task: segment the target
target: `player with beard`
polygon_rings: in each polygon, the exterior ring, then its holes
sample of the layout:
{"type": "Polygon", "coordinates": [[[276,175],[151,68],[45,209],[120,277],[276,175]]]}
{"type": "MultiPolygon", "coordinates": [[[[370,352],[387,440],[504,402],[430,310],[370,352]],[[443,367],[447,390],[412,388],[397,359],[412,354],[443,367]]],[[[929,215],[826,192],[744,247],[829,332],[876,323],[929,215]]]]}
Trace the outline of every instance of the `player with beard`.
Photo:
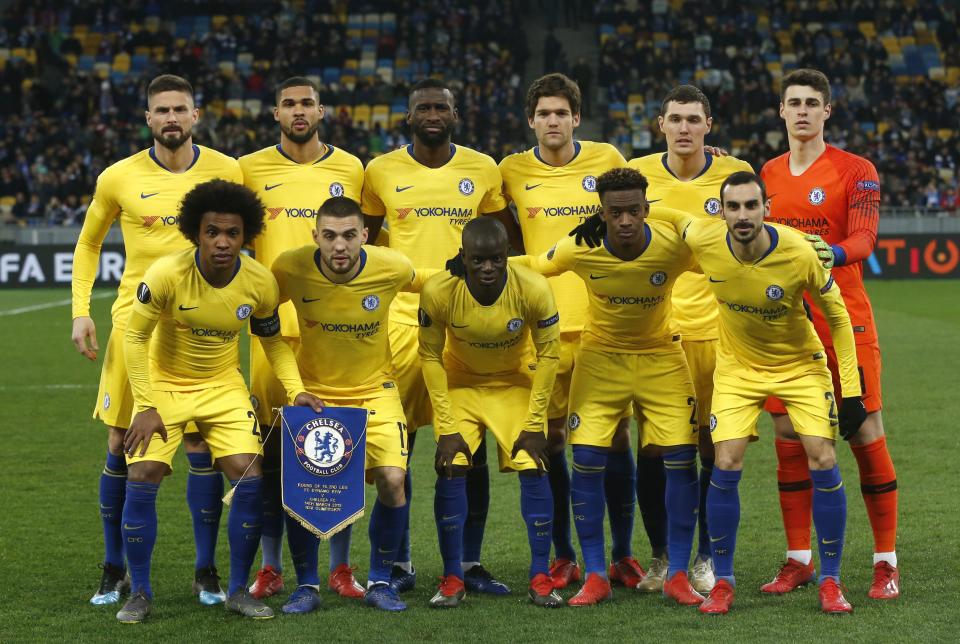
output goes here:
{"type": "MultiPolygon", "coordinates": [[[[253,241],[254,258],[268,269],[281,253],[313,243],[312,233],[320,205],[328,198],[345,196],[359,202],[363,178],[363,168],[359,158],[319,140],[318,131],[325,109],[319,101],[319,87],[306,77],[290,77],[277,87],[274,117],[280,127],[280,142],[239,159],[245,185],[258,194],[266,209],[263,233],[253,241]]],[[[271,596],[283,588],[281,559],[284,518],[281,499],[279,431],[268,431],[264,452],[264,528],[262,538],[263,565],[249,591],[256,599],[271,596]]],[[[258,420],[263,427],[276,429],[278,420],[276,409],[283,406],[286,396],[282,385],[274,374],[257,337],[251,336],[251,393],[258,420]]],[[[349,565],[350,527],[330,539],[329,588],[344,597],[363,598],[363,588],[356,581],[349,565]]],[[[291,302],[280,306],[281,335],[294,351],[298,350],[300,334],[296,310],[291,302]]],[[[294,520],[287,518],[290,551],[303,552],[314,548],[315,537],[294,520]]]]}
{"type": "MultiPolygon", "coordinates": [[[[106,549],[101,582],[90,602],[97,605],[118,603],[121,592],[130,588],[125,571],[125,551],[121,528],[121,513],[126,493],[127,469],[123,454],[124,436],[133,415],[134,403],[124,361],[123,340],[137,286],[149,266],[160,256],[191,246],[178,230],[178,204],[193,187],[216,177],[239,183],[242,179],[237,161],[213,150],[193,143],[192,130],[199,117],[190,83],[179,76],[161,75],[152,80],[147,89],[146,123],[152,133],[154,145],[108,167],[101,174],[76,245],[73,264],[72,340],[78,352],[95,362],[99,352],[95,323],[90,316],[90,297],[99,262],[102,243],[114,221],[119,221],[125,246],[126,263],[112,311],[112,329],[107,342],[94,416],[102,420],[108,428],[107,458],[99,486],[99,500],[106,549]]],[[[222,603],[226,598],[219,583],[214,557],[222,506],[223,487],[221,474],[213,470],[210,451],[191,423],[185,438],[189,469],[187,499],[194,522],[196,557],[194,590],[204,604],[222,603]]]]}
{"type": "MultiPolygon", "coordinates": [[[[495,162],[489,156],[452,143],[452,136],[459,119],[453,92],[440,80],[426,79],[415,84],[410,92],[406,120],[413,134],[413,143],[372,160],[366,169],[361,203],[369,233],[369,243],[374,243],[385,220],[389,233],[389,246],[404,253],[417,269],[439,269],[460,249],[462,229],[470,220],[480,215],[494,215],[506,226],[514,248],[520,248],[518,228],[501,194],[501,178],[495,162]]],[[[392,304],[389,327],[393,372],[396,378],[406,416],[412,454],[417,427],[432,423],[432,412],[418,357],[418,294],[400,293],[392,304]]],[[[507,594],[509,589],[478,564],[489,502],[489,476],[486,464],[486,444],[482,443],[473,459],[473,467],[467,475],[467,491],[470,509],[464,534],[464,580],[469,591],[507,594]]],[[[415,579],[409,552],[409,532],[408,528],[394,570],[395,585],[401,590],[412,589],[415,579]]],[[[407,472],[406,499],[410,504],[409,468],[407,472]]]]}

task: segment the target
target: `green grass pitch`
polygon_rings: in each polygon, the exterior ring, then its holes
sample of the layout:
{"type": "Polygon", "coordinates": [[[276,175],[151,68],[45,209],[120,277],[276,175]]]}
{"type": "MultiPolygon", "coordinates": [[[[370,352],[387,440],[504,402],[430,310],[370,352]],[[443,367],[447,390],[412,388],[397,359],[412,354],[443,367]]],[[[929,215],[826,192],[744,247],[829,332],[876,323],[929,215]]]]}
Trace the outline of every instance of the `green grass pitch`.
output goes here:
{"type": "MultiPolygon", "coordinates": [[[[432,514],[433,442],[428,429],[419,440],[414,458],[413,553],[419,576],[417,589],[404,597],[411,607],[405,614],[385,615],[323,592],[324,610],[302,617],[280,615],[272,621],[255,623],[197,603],[189,590],[193,572],[192,532],[185,502],[185,457],[178,456],[176,472],[164,483],[159,500],[160,534],[153,562],[155,611],[146,624],[122,626],[113,618],[117,607],[95,607],[86,603],[98,580],[103,542],[97,508],[97,483],[104,457],[104,430],[90,418],[100,366],[83,360],[71,347],[67,290],[4,291],[0,297],[4,366],[0,374],[0,426],[3,432],[0,495],[0,641],[186,641],[449,640],[514,641],[586,640],[755,641],[954,641],[960,629],[957,601],[960,582],[960,491],[956,466],[960,445],[957,367],[960,362],[960,282],[869,282],[880,331],[884,363],[885,422],[900,484],[899,558],[904,580],[901,599],[885,605],[865,598],[871,575],[872,541],[858,487],[855,463],[847,446],[839,445],[841,466],[847,485],[849,515],[843,579],[856,612],[841,618],[820,615],[814,587],[783,597],[762,597],[758,586],[769,579],[783,558],[784,543],[777,504],[774,456],[768,421],[764,421],[761,441],[748,450],[737,557],[738,597],[733,611],[726,617],[708,618],[655,597],[617,588],[614,601],[596,608],[544,611],[526,603],[528,555],[525,532],[520,516],[516,477],[491,473],[493,491],[483,558],[486,566],[515,589],[512,598],[471,597],[461,609],[438,612],[427,607],[441,569],[432,514]],[[59,301],[61,305],[24,312],[12,310],[59,301]]],[[[352,555],[362,580],[368,563],[365,519],[355,527],[352,555]]],[[[93,309],[102,347],[107,340],[110,295],[99,291],[93,309]]],[[[638,515],[634,551],[643,564],[648,560],[648,547],[638,515]]],[[[217,556],[224,577],[228,564],[225,519],[217,556]]],[[[285,595],[268,601],[278,612],[285,595]]],[[[292,590],[292,567],[287,559],[288,590],[292,590]]]]}

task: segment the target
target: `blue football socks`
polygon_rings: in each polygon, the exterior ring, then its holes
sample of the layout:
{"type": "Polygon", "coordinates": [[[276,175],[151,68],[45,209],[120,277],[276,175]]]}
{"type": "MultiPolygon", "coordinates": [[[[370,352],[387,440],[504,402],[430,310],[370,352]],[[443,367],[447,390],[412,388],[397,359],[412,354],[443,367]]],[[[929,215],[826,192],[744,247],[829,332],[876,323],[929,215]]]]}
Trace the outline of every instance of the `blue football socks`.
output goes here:
{"type": "Polygon", "coordinates": [[[637,481],[636,490],[638,504],[644,526],[653,553],[665,553],[667,542],[667,519],[665,501],[665,488],[666,482],[662,458],[658,456],[647,457],[638,453],[637,458],[637,481]]]}
{"type": "Polygon", "coordinates": [[[282,571],[282,560],[283,532],[286,513],[282,506],[282,486],[280,469],[270,469],[263,467],[263,524],[261,540],[262,562],[264,567],[271,566],[278,572],[282,571]]]}
{"type": "Polygon", "coordinates": [[[286,521],[287,537],[298,585],[319,586],[318,562],[319,538],[305,528],[295,519],[288,515],[286,521]]]}
{"type": "Polygon", "coordinates": [[[566,449],[550,454],[548,475],[553,501],[553,532],[552,539],[556,558],[576,561],[576,556],[572,541],[570,510],[570,474],[567,461],[566,449]]]}
{"type": "Polygon", "coordinates": [[[440,476],[437,480],[435,489],[434,512],[437,528],[440,551],[443,562],[443,576],[454,575],[462,580],[464,576],[462,564],[463,542],[463,531],[467,512],[466,477],[454,477],[450,479],[440,476]]]}
{"type": "Polygon", "coordinates": [[[332,536],[329,540],[329,552],[330,556],[329,569],[332,573],[339,565],[345,565],[349,566],[350,558],[349,558],[352,534],[352,525],[349,525],[332,536]]]}
{"type": "Polygon", "coordinates": [[[698,522],[699,532],[697,553],[699,557],[706,558],[711,557],[711,550],[708,529],[708,522],[706,509],[707,495],[714,465],[714,459],[701,456],[700,460],[699,485],[699,501],[698,522]]]}
{"type": "Polygon", "coordinates": [[[126,564],[125,559],[124,540],[121,528],[127,481],[127,468],[124,455],[113,455],[108,450],[105,466],[101,474],[99,484],[99,501],[101,518],[103,526],[105,553],[104,562],[123,569],[126,564]]]}
{"type": "Polygon", "coordinates": [[[212,455],[208,452],[194,453],[187,452],[189,464],[186,492],[187,504],[192,516],[196,553],[195,568],[200,569],[215,565],[215,554],[222,511],[223,483],[222,475],[213,469],[212,455]]]}
{"type": "Polygon", "coordinates": [[[529,574],[531,579],[538,574],[548,574],[549,558],[551,545],[553,501],[548,478],[534,474],[521,474],[519,475],[520,485],[520,501],[521,513],[526,525],[531,554],[531,564],[529,574]]]}
{"type": "Polygon", "coordinates": [[[838,465],[829,470],[810,470],[814,488],[813,495],[813,520],[817,536],[821,570],[819,578],[821,582],[826,578],[830,577],[839,582],[842,553],[843,551],[847,509],[845,492],[838,465]]]}
{"type": "Polygon", "coordinates": [[[742,474],[740,470],[724,470],[714,467],[707,500],[707,510],[714,568],[716,577],[735,585],[733,570],[734,555],[740,516],[740,504],[738,487],[742,474]]]}
{"type": "Polygon", "coordinates": [[[234,494],[228,519],[228,537],[230,548],[230,568],[229,595],[246,587],[250,570],[254,561],[261,536],[263,521],[262,477],[251,477],[231,482],[234,487],[234,494]]]}
{"type": "Polygon", "coordinates": [[[156,542],[157,527],[156,499],[160,485],[152,483],[134,483],[128,481],[122,516],[122,533],[126,548],[127,559],[132,582],[131,593],[144,592],[148,597],[152,597],[152,590],[150,582],[150,570],[152,554],[156,542]]]}
{"type": "Polygon", "coordinates": [[[473,456],[473,466],[466,473],[466,489],[468,509],[463,538],[463,561],[470,562],[479,562],[481,558],[481,552],[490,499],[489,482],[489,470],[487,464],[487,446],[484,438],[473,456]]]}
{"type": "Polygon", "coordinates": [[[368,578],[371,583],[390,581],[392,568],[397,552],[404,524],[405,506],[389,507],[377,499],[372,510],[368,530],[370,545],[370,564],[368,578]]]}
{"type": "Polygon", "coordinates": [[[624,452],[609,451],[608,454],[604,484],[612,541],[612,557],[615,562],[632,555],[632,540],[636,499],[635,495],[636,479],[636,470],[632,453],[629,449],[624,452]]]}
{"type": "Polygon", "coordinates": [[[664,455],[663,460],[666,478],[666,488],[665,499],[668,521],[668,541],[667,546],[669,562],[668,579],[680,571],[686,571],[691,553],[697,517],[699,494],[699,483],[696,464],[696,449],[691,446],[664,455]]]}
{"type": "Polygon", "coordinates": [[[571,480],[571,491],[572,511],[574,522],[583,553],[584,566],[587,573],[597,573],[606,578],[605,554],[603,524],[605,503],[604,496],[604,474],[607,462],[607,449],[576,445],[573,448],[573,470],[571,480]]]}

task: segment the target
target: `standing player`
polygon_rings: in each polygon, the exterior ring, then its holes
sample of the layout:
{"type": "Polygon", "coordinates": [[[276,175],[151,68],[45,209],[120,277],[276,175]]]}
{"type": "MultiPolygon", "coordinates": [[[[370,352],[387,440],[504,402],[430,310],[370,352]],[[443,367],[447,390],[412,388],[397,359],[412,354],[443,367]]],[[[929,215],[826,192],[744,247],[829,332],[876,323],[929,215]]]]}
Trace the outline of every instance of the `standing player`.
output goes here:
{"type": "MultiPolygon", "coordinates": [[[[363,178],[363,166],[355,156],[320,141],[317,131],[324,114],[316,84],[304,77],[290,77],[277,87],[274,117],[280,127],[280,143],[242,157],[239,161],[245,185],[258,194],[266,209],[264,232],[253,242],[254,258],[268,269],[282,252],[311,244],[317,210],[326,198],[345,196],[359,201],[363,178]]],[[[262,426],[269,428],[264,448],[264,526],[262,540],[263,564],[250,591],[258,600],[282,590],[282,538],[285,513],[282,508],[280,473],[280,435],[275,426],[279,416],[273,410],[283,406],[285,391],[273,373],[257,337],[251,337],[251,391],[258,420],[262,426]]],[[[350,526],[330,539],[329,587],[342,596],[356,598],[363,597],[363,589],[355,580],[349,564],[350,526]]],[[[296,352],[300,335],[295,307],[290,303],[280,307],[281,337],[296,352]]]]}
{"type": "Polygon", "coordinates": [[[689,584],[686,568],[692,546],[699,495],[696,470],[696,398],[684,355],[671,318],[671,288],[679,275],[695,266],[690,253],[674,229],[662,222],[647,223],[646,179],[636,170],[621,167],[601,174],[596,185],[602,205],[600,216],[608,228],[601,247],[580,247],[566,237],[544,255],[532,260],[535,268],[548,276],[570,271],[586,284],[590,303],[571,386],[568,423],[573,451],[572,507],[587,574],[585,585],[568,603],[572,606],[593,605],[612,598],[610,582],[605,574],[603,522],[606,460],[624,409],[638,409],[640,444],[646,451],[664,454],[667,471],[666,494],[671,568],[662,594],[684,605],[696,605],[704,600],[689,584]]]}
{"type": "MultiPolygon", "coordinates": [[[[322,397],[326,406],[364,407],[370,410],[366,434],[366,479],[377,486],[377,497],[369,523],[370,571],[365,603],[384,610],[400,611],[406,608],[389,581],[405,523],[404,477],[408,456],[405,418],[394,379],[389,370],[390,352],[387,330],[388,314],[392,300],[400,290],[411,289],[415,274],[411,262],[399,252],[374,246],[361,246],[368,239],[359,205],[348,197],[331,197],[319,208],[313,235],[315,244],[282,253],[273,264],[273,272],[280,287],[280,302],[290,301],[296,308],[301,342],[296,356],[307,391],[322,397]]],[[[288,520],[288,534],[299,585],[283,608],[284,612],[310,612],[319,606],[317,566],[318,540],[294,520],[288,520]]]]}
{"type": "Polygon", "coordinates": [[[239,335],[247,323],[264,341],[264,349],[285,387],[289,401],[321,411],[320,400],[304,391],[293,355],[279,337],[278,288],[269,271],[239,252],[244,243],[253,240],[262,229],[264,210],[256,195],[241,185],[216,179],[200,184],[186,194],[180,206],[178,228],[194,246],[163,257],[149,267],[138,286],[123,345],[136,411],[124,441],[129,471],[122,529],[132,576],[132,595],[116,616],[123,623],[140,623],[151,611],[150,563],[157,536],[156,498],[163,478],[171,471],[173,457],[187,422],[194,422],[209,445],[218,466],[231,481],[234,494],[228,524],[231,566],[226,610],[257,619],[271,619],[271,609],[249,595],[245,587],[259,541],[262,512],[259,428],[239,366],[239,335]]]}
{"type": "MultiPolygon", "coordinates": [[[[861,489],[874,537],[874,578],[868,595],[877,600],[898,598],[900,579],[895,552],[898,498],[896,473],[886,443],[881,415],[881,358],[871,305],[862,281],[862,261],[871,255],[876,242],[879,215],[880,189],[878,174],[870,161],[824,143],[824,124],[831,112],[829,81],[821,72],[802,68],[783,78],[780,114],[786,125],[790,151],[766,163],[761,173],[771,194],[771,219],[824,238],[833,253],[833,276],[840,288],[853,325],[861,384],[868,416],[860,431],[848,438],[858,465],[861,489]]],[[[788,544],[787,561],[772,582],[763,587],[764,592],[785,593],[812,580],[814,571],[811,555],[811,483],[804,467],[804,452],[781,402],[772,399],[766,408],[772,412],[777,433],[778,478],[781,505],[788,544]]],[[[840,390],[837,357],[823,312],[810,301],[815,329],[825,345],[835,390],[840,390]]]]}
{"type": "MultiPolygon", "coordinates": [[[[734,171],[753,171],[747,163],[732,157],[715,156],[704,151],[705,138],[712,126],[710,103],[702,91],[692,85],[681,85],[671,90],[663,99],[658,123],[666,142],[667,150],[631,160],[627,165],[640,171],[649,182],[645,197],[651,202],[706,218],[716,218],[720,212],[719,186],[734,171]]],[[[713,445],[708,432],[718,329],[718,309],[705,275],[689,272],[678,277],[673,289],[673,317],[682,338],[682,344],[694,384],[698,406],[697,422],[699,435],[700,470],[699,547],[689,578],[697,592],[708,593],[714,582],[705,508],[707,491],[713,466],[713,445]]],[[[665,476],[662,457],[638,452],[637,463],[637,496],[643,520],[653,551],[653,558],[639,589],[650,592],[660,592],[668,568],[666,510],[664,498],[665,476]]]]}
{"type": "MultiPolygon", "coordinates": [[[[376,242],[381,227],[386,220],[389,231],[389,247],[405,254],[417,269],[439,269],[460,247],[461,232],[468,221],[480,215],[493,215],[509,227],[517,227],[501,195],[502,183],[495,163],[490,157],[450,142],[459,117],[451,90],[442,81],[427,79],[415,84],[410,92],[407,122],[412,131],[413,143],[370,161],[365,172],[362,202],[371,244],[376,242]]],[[[433,422],[429,396],[423,381],[418,353],[417,294],[401,292],[392,305],[389,330],[393,369],[406,415],[412,453],[417,427],[433,422]]],[[[470,509],[464,536],[464,550],[467,588],[475,591],[505,594],[510,590],[479,565],[481,546],[489,502],[489,475],[486,465],[486,445],[482,443],[474,459],[474,466],[466,476],[470,509]]],[[[415,573],[410,562],[409,531],[407,527],[395,570],[395,585],[402,590],[414,587],[415,573]]],[[[407,469],[406,498],[409,506],[411,496],[410,473],[407,469]]]]}
{"type": "Polygon", "coordinates": [[[846,519],[846,498],[835,454],[837,427],[844,438],[856,432],[866,416],[857,375],[853,332],[839,289],[802,236],[787,228],[763,224],[770,206],[762,180],[753,173],[737,172],[725,179],[720,191],[723,224],[716,220],[680,216],[677,225],[708,279],[719,306],[719,338],[710,430],[717,454],[707,500],[712,551],[717,582],[699,611],[710,614],[726,614],[734,601],[733,559],[740,516],[739,486],[747,443],[755,437],[756,420],[767,397],[775,394],[783,400],[800,437],[814,489],[813,504],[822,567],[819,598],[824,613],[849,613],[852,609],[840,590],[839,579],[846,519]],[[837,350],[843,397],[838,411],[823,346],[805,315],[804,291],[811,295],[824,312],[837,350]]]}
{"type": "MultiPolygon", "coordinates": [[[[539,78],[531,84],[526,97],[528,123],[535,133],[538,145],[525,152],[508,156],[500,164],[504,195],[517,206],[525,253],[539,255],[549,250],[576,225],[601,209],[596,189],[596,178],[608,169],[625,166],[624,157],[610,144],[574,140],[573,133],[580,123],[581,93],[576,83],[562,74],[554,73],[539,78]]],[[[549,278],[561,317],[560,330],[561,348],[559,369],[548,409],[548,432],[549,474],[554,503],[553,542],[556,554],[550,572],[557,589],[581,578],[572,543],[570,525],[570,475],[566,459],[566,419],[570,381],[587,310],[587,290],[577,275],[565,274],[549,278]]],[[[629,423],[626,417],[621,422],[608,455],[605,484],[613,542],[610,578],[635,588],[645,574],[632,555],[635,473],[627,430],[629,423]]]]}
{"type": "Polygon", "coordinates": [[[419,310],[420,346],[423,374],[435,411],[434,431],[437,437],[435,516],[444,571],[439,590],[430,601],[432,607],[455,607],[465,596],[462,560],[463,534],[467,511],[466,473],[485,430],[497,437],[501,470],[519,472],[521,513],[526,524],[531,554],[529,598],[537,606],[556,607],[563,604],[548,573],[553,502],[548,479],[542,475],[547,464],[546,411],[559,360],[559,316],[547,280],[526,268],[506,265],[509,248],[505,226],[492,218],[472,220],[463,229],[461,257],[466,269],[464,279],[443,274],[435,275],[424,283],[419,310]],[[533,366],[528,348],[531,340],[537,352],[533,366]]]}
{"type": "MultiPolygon", "coordinates": [[[[90,315],[89,300],[98,265],[102,243],[114,221],[119,220],[123,235],[126,263],[112,311],[112,330],[107,343],[94,415],[108,426],[107,462],[100,479],[99,498],[106,550],[100,586],[90,601],[94,604],[118,603],[121,591],[126,589],[124,544],[121,532],[121,516],[127,480],[127,468],[123,458],[124,435],[133,414],[133,400],[123,356],[123,338],[137,286],[147,268],[160,256],[190,245],[178,232],[177,207],[185,194],[197,184],[216,177],[241,183],[241,173],[236,161],[213,150],[192,143],[192,129],[199,117],[190,83],[178,76],[160,75],[148,84],[146,122],[154,138],[154,145],[105,169],[98,179],[97,188],[78,239],[73,262],[73,343],[80,353],[94,361],[99,351],[95,325],[90,315]]],[[[219,585],[214,556],[221,514],[222,480],[220,473],[213,470],[210,453],[199,434],[192,432],[185,435],[189,471],[186,496],[194,522],[196,554],[194,591],[205,605],[224,602],[225,596],[219,585]]]]}

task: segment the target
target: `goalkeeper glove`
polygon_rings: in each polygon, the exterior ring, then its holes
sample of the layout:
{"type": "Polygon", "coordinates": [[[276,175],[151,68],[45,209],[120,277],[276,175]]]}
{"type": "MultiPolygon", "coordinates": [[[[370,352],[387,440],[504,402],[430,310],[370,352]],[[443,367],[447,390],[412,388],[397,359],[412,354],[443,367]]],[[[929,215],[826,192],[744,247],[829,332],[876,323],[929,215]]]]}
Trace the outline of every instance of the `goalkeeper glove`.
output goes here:
{"type": "Polygon", "coordinates": [[[842,399],[839,411],[839,432],[842,438],[848,441],[857,434],[867,417],[867,412],[860,396],[846,397],[842,399]]]}
{"type": "Polygon", "coordinates": [[[570,231],[569,236],[574,236],[576,245],[583,245],[585,242],[589,248],[594,248],[600,245],[606,233],[606,225],[597,213],[589,217],[583,222],[570,231]]]}
{"type": "Polygon", "coordinates": [[[835,255],[832,247],[819,236],[812,234],[806,234],[804,239],[811,244],[815,251],[824,268],[830,269],[834,266],[835,260],[835,255]]]}

